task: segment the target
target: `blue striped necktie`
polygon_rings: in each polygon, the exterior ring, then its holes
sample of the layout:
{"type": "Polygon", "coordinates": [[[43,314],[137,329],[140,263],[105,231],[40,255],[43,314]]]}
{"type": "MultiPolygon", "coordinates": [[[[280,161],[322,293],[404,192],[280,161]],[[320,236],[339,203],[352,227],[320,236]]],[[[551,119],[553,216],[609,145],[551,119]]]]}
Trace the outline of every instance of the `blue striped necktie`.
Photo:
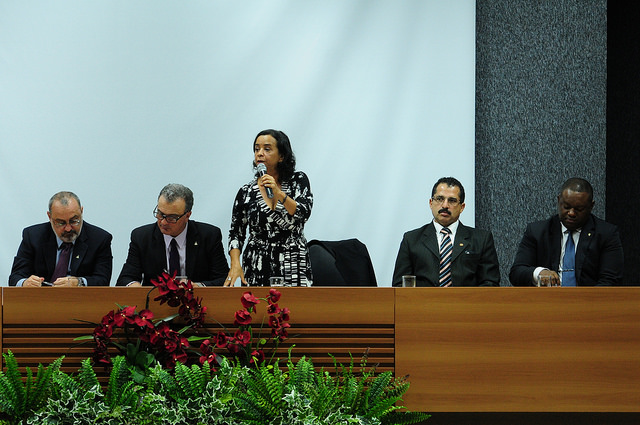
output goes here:
{"type": "Polygon", "coordinates": [[[562,286],[576,286],[575,263],[575,247],[574,240],[572,235],[573,231],[568,231],[568,236],[566,241],[562,267],[562,286]]]}
{"type": "Polygon", "coordinates": [[[452,242],[450,237],[451,231],[448,227],[443,227],[440,232],[443,236],[442,241],[440,245],[440,256],[439,279],[439,284],[441,287],[450,286],[452,282],[451,281],[451,270],[452,248],[452,242]]]}

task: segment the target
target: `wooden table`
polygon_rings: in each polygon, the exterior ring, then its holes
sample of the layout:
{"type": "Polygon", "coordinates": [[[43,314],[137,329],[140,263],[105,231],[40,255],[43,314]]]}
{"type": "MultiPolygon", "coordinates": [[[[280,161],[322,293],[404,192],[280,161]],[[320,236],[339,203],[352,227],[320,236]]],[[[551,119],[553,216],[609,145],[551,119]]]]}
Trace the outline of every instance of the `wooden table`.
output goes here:
{"type": "MultiPolygon", "coordinates": [[[[281,347],[279,355],[286,357],[288,346],[295,343],[294,357],[311,356],[318,367],[333,368],[332,353],[341,362],[348,363],[351,352],[357,365],[365,348],[370,347],[369,364],[379,363],[381,370],[392,370],[399,376],[410,374],[411,387],[405,397],[405,404],[410,410],[433,412],[640,412],[640,287],[598,288],[413,288],[313,287],[309,288],[283,288],[280,304],[291,309],[291,339],[281,347]]],[[[12,349],[21,366],[37,366],[38,362],[46,364],[64,353],[63,371],[76,372],[81,360],[91,355],[92,343],[75,347],[74,337],[91,333],[92,327],[74,319],[97,322],[118,304],[143,306],[148,288],[2,288],[2,327],[0,331],[3,352],[12,349]]],[[[218,321],[232,327],[233,313],[241,308],[240,297],[245,288],[199,288],[197,294],[208,308],[207,327],[213,333],[219,329],[218,321]]],[[[151,308],[158,317],[170,314],[173,310],[152,301],[151,308]]],[[[265,297],[269,288],[251,288],[255,296],[265,297]]],[[[265,313],[263,304],[258,306],[260,314],[265,313]]]]}

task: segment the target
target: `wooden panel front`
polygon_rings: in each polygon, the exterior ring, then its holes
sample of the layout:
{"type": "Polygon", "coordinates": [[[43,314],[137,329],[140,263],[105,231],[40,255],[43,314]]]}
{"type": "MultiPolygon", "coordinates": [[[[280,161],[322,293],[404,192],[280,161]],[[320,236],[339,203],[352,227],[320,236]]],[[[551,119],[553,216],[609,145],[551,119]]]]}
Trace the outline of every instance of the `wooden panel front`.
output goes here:
{"type": "Polygon", "coordinates": [[[405,398],[406,406],[412,410],[438,412],[640,412],[640,291],[636,288],[397,288],[396,295],[396,375],[410,374],[411,387],[405,398]]]}
{"type": "MultiPolygon", "coordinates": [[[[394,300],[392,288],[381,288],[375,292],[354,288],[281,288],[282,297],[278,305],[291,309],[289,338],[278,350],[279,357],[286,361],[288,347],[295,345],[292,353],[294,360],[304,355],[312,358],[316,366],[333,370],[332,354],[338,362],[349,363],[351,354],[358,365],[366,348],[370,348],[369,365],[379,364],[379,370],[393,370],[394,356],[394,300]]],[[[93,342],[77,345],[72,339],[78,336],[91,334],[93,326],[75,319],[97,323],[109,311],[117,308],[116,303],[123,305],[137,305],[140,311],[144,306],[148,288],[3,288],[3,301],[4,307],[2,345],[3,351],[12,350],[21,366],[37,367],[38,363],[47,364],[61,355],[66,355],[62,370],[75,373],[83,359],[92,356],[93,342]]],[[[247,288],[198,288],[195,295],[203,298],[202,304],[208,308],[206,328],[212,335],[221,329],[218,321],[232,330],[234,313],[241,308],[240,297],[247,288]]],[[[153,301],[158,291],[153,291],[150,306],[156,318],[172,315],[176,310],[153,301]]],[[[262,301],[254,318],[254,332],[259,329],[267,304],[262,301]]],[[[266,297],[270,288],[250,288],[256,297],[266,297]]],[[[270,331],[265,320],[264,333],[270,331]]]]}

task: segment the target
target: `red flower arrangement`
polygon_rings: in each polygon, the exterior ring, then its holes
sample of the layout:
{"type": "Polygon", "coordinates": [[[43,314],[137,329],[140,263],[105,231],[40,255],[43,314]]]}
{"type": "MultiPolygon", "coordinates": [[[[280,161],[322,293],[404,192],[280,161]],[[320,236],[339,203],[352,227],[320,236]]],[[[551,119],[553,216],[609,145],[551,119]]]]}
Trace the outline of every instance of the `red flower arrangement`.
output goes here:
{"type": "Polygon", "coordinates": [[[264,346],[267,340],[261,339],[252,347],[251,343],[253,336],[251,324],[253,320],[252,314],[256,313],[256,306],[262,299],[268,303],[267,313],[269,317],[268,323],[271,328],[271,336],[275,344],[274,352],[280,342],[288,338],[289,318],[289,308],[280,309],[277,303],[281,297],[281,293],[271,287],[268,298],[257,298],[250,292],[244,292],[240,300],[244,308],[236,311],[234,325],[239,327],[232,337],[223,332],[219,332],[215,337],[204,340],[200,346],[201,355],[200,363],[208,362],[213,368],[217,361],[215,348],[225,349],[243,364],[259,363],[265,361],[264,346]]]}
{"type": "Polygon", "coordinates": [[[95,328],[91,337],[96,343],[93,357],[94,363],[109,366],[111,362],[108,346],[113,345],[135,366],[140,358],[140,353],[146,353],[141,357],[152,360],[143,360],[143,365],[150,366],[154,359],[166,368],[173,369],[176,363],[208,363],[212,368],[218,363],[216,349],[225,350],[243,364],[265,361],[264,347],[268,341],[261,339],[252,347],[253,330],[251,325],[257,304],[262,300],[267,302],[268,323],[271,329],[271,336],[275,344],[274,352],[280,342],[288,338],[289,318],[289,309],[277,306],[281,293],[274,289],[270,289],[268,298],[258,299],[250,292],[243,293],[241,300],[243,308],[235,313],[234,325],[239,327],[232,336],[225,329],[212,336],[205,337],[194,335],[188,338],[182,335],[189,329],[197,332],[203,327],[207,308],[202,306],[202,298],[198,298],[194,295],[192,281],[180,281],[169,275],[164,273],[156,279],[151,281],[154,286],[147,296],[146,308],[137,313],[136,306],[127,306],[121,307],[106,314],[95,328]],[[156,288],[160,294],[153,300],[179,309],[177,314],[166,318],[154,320],[154,315],[148,308],[150,293],[156,288]],[[182,319],[179,331],[172,328],[172,320],[177,317],[182,319]],[[190,344],[194,341],[201,341],[199,354],[190,344]],[[116,332],[116,328],[122,328],[124,332],[116,332]]]}

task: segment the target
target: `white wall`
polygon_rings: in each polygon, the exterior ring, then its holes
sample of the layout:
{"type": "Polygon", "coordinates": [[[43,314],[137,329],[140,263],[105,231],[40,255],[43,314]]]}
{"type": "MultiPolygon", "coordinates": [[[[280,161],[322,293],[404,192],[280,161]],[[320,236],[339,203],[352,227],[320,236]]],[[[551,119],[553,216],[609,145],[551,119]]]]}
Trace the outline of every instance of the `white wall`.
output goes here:
{"type": "Polygon", "coordinates": [[[168,182],[184,183],[195,192],[194,219],[218,224],[227,238],[233,199],[239,187],[251,179],[252,143],[256,133],[265,128],[281,129],[290,136],[300,169],[308,174],[315,197],[314,209],[305,231],[308,240],[358,238],[369,247],[380,286],[389,286],[401,234],[432,219],[427,203],[434,180],[447,174],[460,178],[467,190],[467,206],[461,221],[474,225],[474,135],[475,1],[463,0],[328,0],[200,1],[130,0],[56,1],[2,0],[0,4],[0,197],[4,202],[1,210],[0,243],[0,280],[5,286],[24,226],[46,221],[47,199],[60,189],[77,192],[84,206],[84,219],[113,233],[114,282],[125,260],[131,229],[150,222],[159,190],[168,182]]]}

